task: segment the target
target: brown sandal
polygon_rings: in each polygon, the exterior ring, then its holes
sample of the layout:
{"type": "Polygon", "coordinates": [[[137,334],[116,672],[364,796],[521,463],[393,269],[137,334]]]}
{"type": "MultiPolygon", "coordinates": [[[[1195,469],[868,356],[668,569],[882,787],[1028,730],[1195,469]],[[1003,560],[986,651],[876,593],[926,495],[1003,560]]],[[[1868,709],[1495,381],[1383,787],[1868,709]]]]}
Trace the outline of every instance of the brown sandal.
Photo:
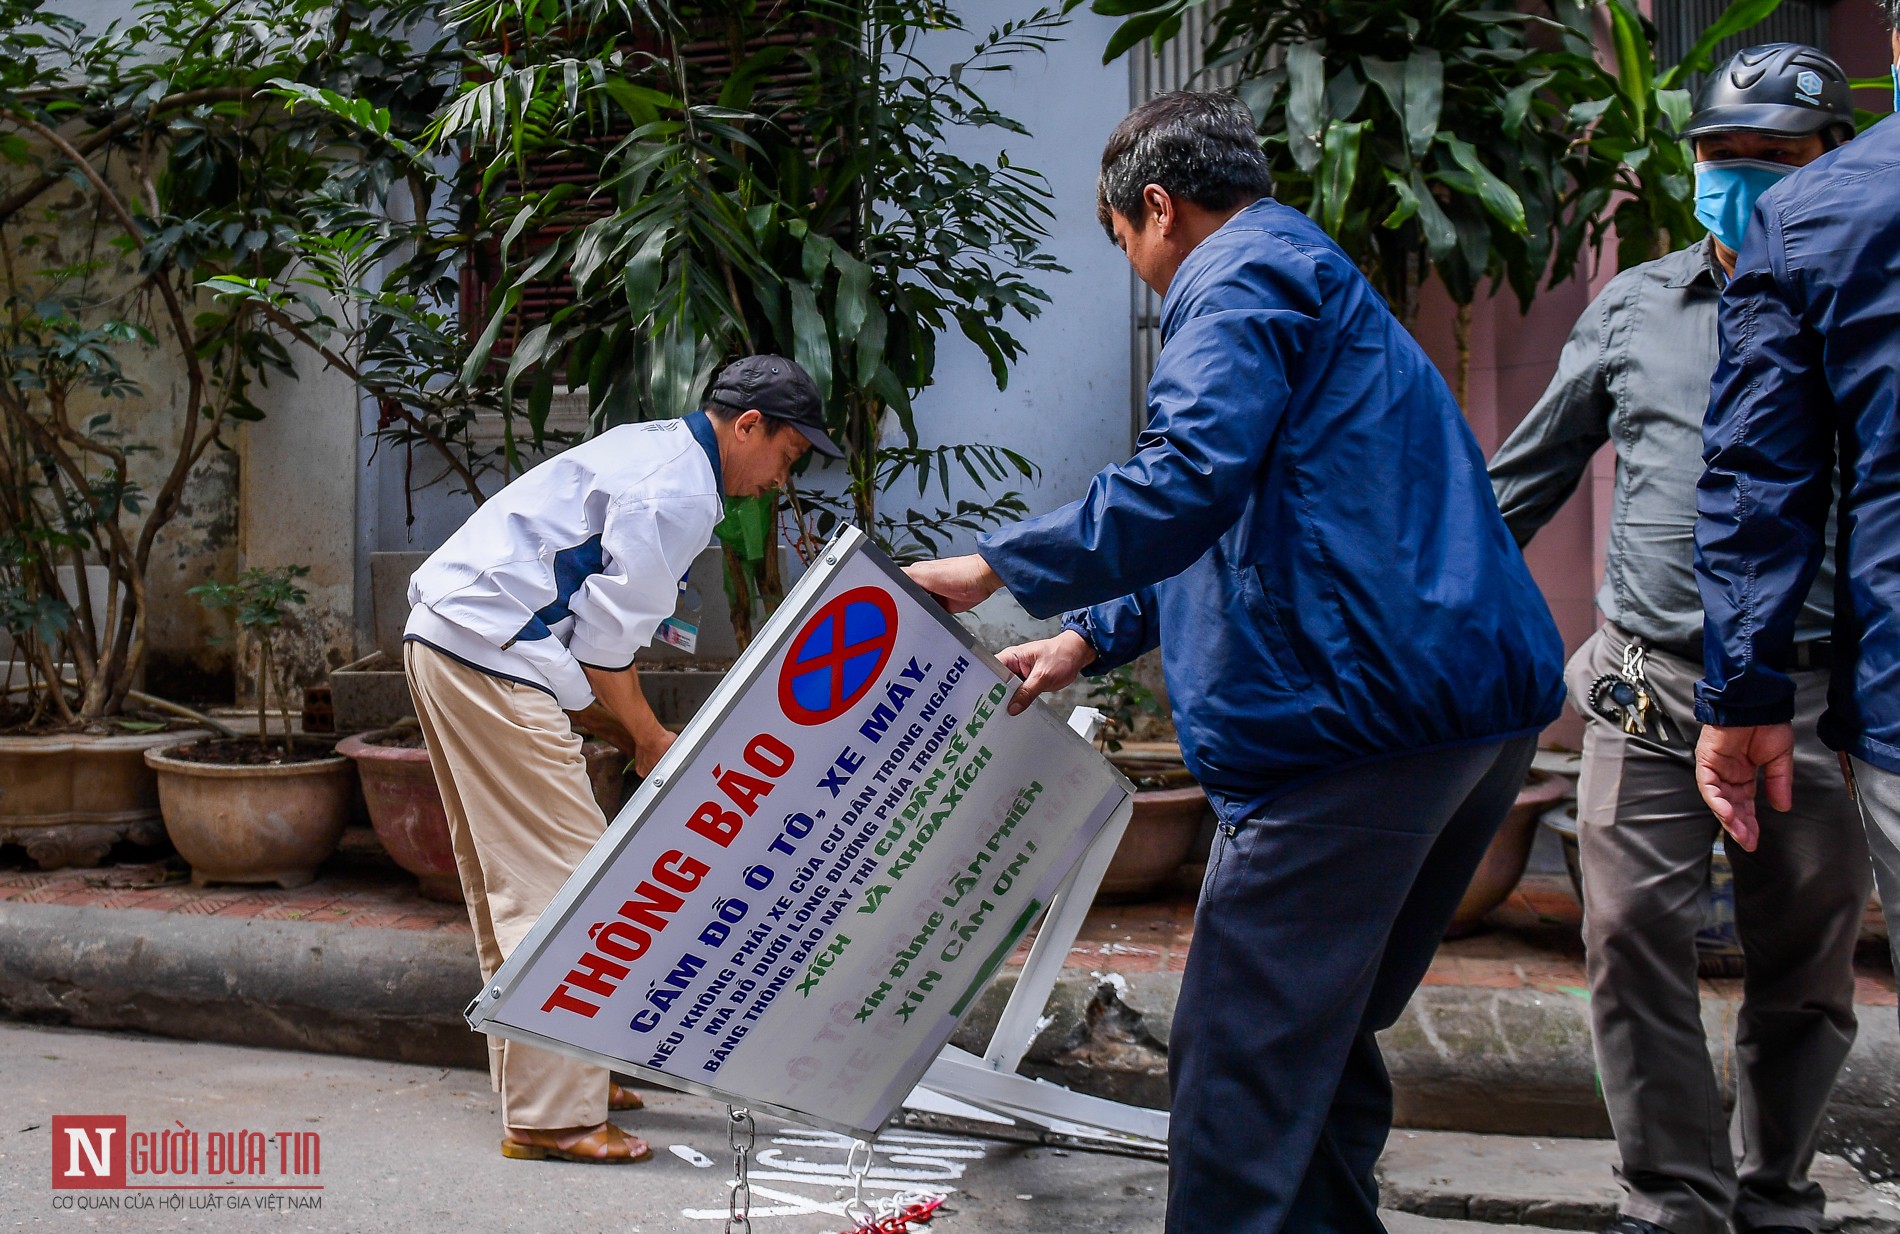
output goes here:
{"type": "Polygon", "coordinates": [[[510,1130],[501,1142],[501,1153],[506,1158],[521,1160],[542,1160],[549,1159],[592,1164],[627,1164],[645,1161],[653,1155],[650,1145],[642,1138],[628,1134],[610,1122],[563,1138],[558,1133],[510,1130]],[[551,1143],[516,1137],[550,1135],[551,1143]]]}
{"type": "Polygon", "coordinates": [[[617,1083],[610,1083],[608,1107],[611,1112],[619,1112],[636,1111],[645,1108],[645,1103],[638,1093],[617,1083]]]}

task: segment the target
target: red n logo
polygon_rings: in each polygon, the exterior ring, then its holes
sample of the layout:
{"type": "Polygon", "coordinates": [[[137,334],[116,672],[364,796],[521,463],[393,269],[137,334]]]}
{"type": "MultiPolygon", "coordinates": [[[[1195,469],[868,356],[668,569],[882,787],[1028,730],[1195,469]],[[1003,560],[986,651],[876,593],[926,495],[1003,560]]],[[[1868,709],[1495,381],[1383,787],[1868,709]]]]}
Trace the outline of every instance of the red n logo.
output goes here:
{"type": "Polygon", "coordinates": [[[125,1116],[88,1116],[54,1115],[52,1121],[52,1187],[57,1188],[122,1188],[126,1186],[127,1120],[125,1116]]]}

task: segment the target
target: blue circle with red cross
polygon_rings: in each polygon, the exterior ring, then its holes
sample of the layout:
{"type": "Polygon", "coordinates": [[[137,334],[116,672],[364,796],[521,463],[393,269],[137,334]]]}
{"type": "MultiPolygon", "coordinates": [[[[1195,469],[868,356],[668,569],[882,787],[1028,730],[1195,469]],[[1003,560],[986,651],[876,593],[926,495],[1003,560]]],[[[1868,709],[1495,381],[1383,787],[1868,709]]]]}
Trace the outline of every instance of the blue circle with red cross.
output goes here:
{"type": "Polygon", "coordinates": [[[810,619],[793,640],[780,672],[779,701],[786,716],[802,726],[827,723],[850,709],[869,691],[892,654],[898,623],[895,603],[888,593],[877,587],[859,587],[827,601],[810,619]]]}

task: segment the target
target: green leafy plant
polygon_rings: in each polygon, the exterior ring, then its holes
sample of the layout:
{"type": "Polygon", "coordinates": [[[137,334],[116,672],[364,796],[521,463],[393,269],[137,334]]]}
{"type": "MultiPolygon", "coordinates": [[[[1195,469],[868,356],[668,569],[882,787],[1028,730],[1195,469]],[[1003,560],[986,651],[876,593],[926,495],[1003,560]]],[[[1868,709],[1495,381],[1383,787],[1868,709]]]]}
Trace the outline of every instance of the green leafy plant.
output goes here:
{"type": "MultiPolygon", "coordinates": [[[[1676,135],[1689,114],[1688,78],[1710,67],[1717,44],[1759,23],[1780,0],[1735,0],[1674,67],[1655,64],[1655,28],[1624,0],[1553,0],[1517,9],[1480,0],[1234,0],[1211,18],[1206,51],[1209,67],[1238,70],[1237,94],[1253,110],[1273,169],[1276,198],[1307,212],[1357,260],[1405,324],[1414,324],[1424,283],[1435,277],[1457,307],[1458,398],[1465,400],[1470,305],[1483,288],[1508,287],[1526,306],[1539,288],[1570,279],[1581,256],[1615,228],[1621,264],[1651,258],[1703,235],[1693,216],[1692,156],[1676,135]],[[1600,6],[1613,34],[1613,65],[1598,62],[1594,19],[1600,6]]],[[[1159,49],[1183,30],[1183,13],[1206,0],[1095,0],[1096,11],[1125,18],[1107,46],[1109,60],[1144,42],[1159,49]]]]}
{"type": "Polygon", "coordinates": [[[1656,61],[1656,27],[1625,0],[1603,0],[1612,31],[1613,62],[1607,69],[1592,58],[1578,64],[1580,71],[1594,70],[1599,79],[1595,97],[1572,106],[1571,120],[1586,131],[1591,154],[1578,207],[1592,222],[1591,243],[1598,243],[1614,228],[1620,268],[1650,260],[1700,239],[1707,231],[1694,217],[1694,151],[1679,136],[1693,108],[1690,79],[1714,67],[1716,50],[1723,42],[1759,24],[1779,7],[1781,0],[1735,0],[1703,31],[1677,64],[1666,66],[1656,61]]]}
{"type": "MultiPolygon", "coordinates": [[[[1006,159],[963,156],[966,137],[1025,132],[1024,125],[987,104],[976,84],[1052,41],[1065,18],[1045,9],[978,36],[969,57],[939,70],[918,56],[919,40],[964,29],[954,12],[932,4],[641,5],[638,14],[583,0],[524,10],[500,0],[468,0],[453,17],[480,57],[482,72],[443,113],[434,136],[487,154],[483,174],[491,183],[554,156],[588,169],[592,192],[567,184],[523,194],[500,236],[504,266],[494,308],[460,375],[472,385],[491,364],[524,292],[553,278],[572,285],[573,301],[514,343],[501,379],[504,398],[525,390],[527,428],[538,432],[557,387],[585,388],[597,425],[685,413],[721,363],[743,352],[773,351],[796,358],[819,383],[832,433],[847,448],[843,494],[801,491],[794,540],[822,537],[840,517],[856,520],[901,555],[925,545],[940,512],[906,510],[881,521],[879,499],[915,479],[921,492],[955,466],[985,491],[1036,474],[1023,456],[988,444],[924,447],[912,399],[933,380],[938,336],[955,330],[981,349],[1000,388],[1021,348],[1010,324],[1036,316],[1047,298],[1033,280],[1060,268],[1045,250],[1049,190],[1039,175],[1006,159]],[[731,71],[698,72],[693,65],[717,51],[731,71]]],[[[943,510],[950,521],[981,528],[1021,513],[1020,498],[1007,492],[943,510]]],[[[781,513],[767,505],[774,544],[781,513]]]]}
{"type": "Polygon", "coordinates": [[[212,581],[191,588],[187,591],[209,610],[229,612],[236,628],[253,643],[257,658],[255,687],[259,741],[269,743],[267,698],[275,688],[282,710],[282,732],[286,752],[295,753],[290,685],[277,670],[280,650],[279,642],[286,620],[308,601],[308,593],[297,581],[309,575],[309,567],[294,565],[268,569],[252,567],[228,582],[212,581]]]}
{"type": "MultiPolygon", "coordinates": [[[[1567,110],[1591,85],[1576,60],[1590,45],[1583,4],[1556,0],[1550,9],[1521,12],[1483,0],[1442,0],[1425,6],[1403,0],[1235,0],[1211,17],[1206,53],[1210,67],[1238,70],[1237,93],[1255,114],[1273,170],[1276,198],[1307,212],[1358,260],[1406,324],[1415,319],[1425,278],[1436,274],[1458,306],[1468,305],[1484,283],[1506,284],[1525,302],[1547,276],[1567,277],[1585,236],[1569,204],[1580,156],[1567,110]]],[[[1180,33],[1183,13],[1204,0],[1095,0],[1096,11],[1126,17],[1107,47],[1110,59],[1145,40],[1157,49],[1180,33]]]]}
{"type": "Polygon", "coordinates": [[[1087,693],[1088,703],[1100,710],[1104,718],[1104,725],[1096,740],[1097,747],[1110,755],[1121,751],[1124,737],[1130,739],[1142,716],[1160,714],[1160,704],[1154,693],[1135,678],[1133,666],[1123,665],[1095,679],[1087,693]]]}
{"type": "MultiPolygon", "coordinates": [[[[0,0],[0,402],[6,456],[0,476],[0,539],[12,547],[4,571],[15,603],[66,614],[62,625],[36,621],[26,649],[43,690],[34,707],[65,723],[86,725],[119,712],[147,654],[154,552],[212,451],[228,449],[231,427],[265,415],[270,380],[294,376],[294,348],[324,340],[284,329],[270,297],[297,291],[296,263],[323,251],[352,252],[348,220],[388,215],[392,185],[419,185],[405,133],[417,134],[461,78],[461,55],[432,31],[433,9],[418,0],[371,6],[316,0],[140,0],[128,21],[91,31],[37,0],[0,0]],[[295,88],[350,100],[349,124],[320,109],[287,110],[278,91],[295,88]],[[229,283],[259,294],[214,298],[203,286],[229,283]],[[359,120],[390,130],[372,140],[359,120]],[[62,664],[77,686],[57,685],[62,664]],[[88,566],[104,581],[95,596],[88,566]]],[[[441,245],[425,257],[447,270],[453,259],[441,245]]]]}

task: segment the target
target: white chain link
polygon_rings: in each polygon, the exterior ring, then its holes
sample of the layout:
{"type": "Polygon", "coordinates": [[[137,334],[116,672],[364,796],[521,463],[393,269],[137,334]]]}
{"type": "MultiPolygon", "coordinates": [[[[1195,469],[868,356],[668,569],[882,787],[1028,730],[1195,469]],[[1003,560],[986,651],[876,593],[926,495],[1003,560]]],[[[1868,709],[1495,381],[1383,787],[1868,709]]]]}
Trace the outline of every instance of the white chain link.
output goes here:
{"type": "Polygon", "coordinates": [[[730,1182],[729,1212],[724,1234],[752,1234],[749,1213],[751,1194],[748,1177],[748,1161],[754,1146],[756,1125],[748,1109],[728,1106],[728,1137],[734,1160],[733,1164],[734,1176],[730,1182]]]}
{"type": "Polygon", "coordinates": [[[880,1215],[863,1197],[863,1185],[872,1162],[873,1150],[871,1143],[861,1140],[855,1140],[847,1157],[846,1168],[853,1178],[853,1196],[844,1206],[845,1215],[853,1219],[855,1231],[872,1230],[880,1215]]]}

